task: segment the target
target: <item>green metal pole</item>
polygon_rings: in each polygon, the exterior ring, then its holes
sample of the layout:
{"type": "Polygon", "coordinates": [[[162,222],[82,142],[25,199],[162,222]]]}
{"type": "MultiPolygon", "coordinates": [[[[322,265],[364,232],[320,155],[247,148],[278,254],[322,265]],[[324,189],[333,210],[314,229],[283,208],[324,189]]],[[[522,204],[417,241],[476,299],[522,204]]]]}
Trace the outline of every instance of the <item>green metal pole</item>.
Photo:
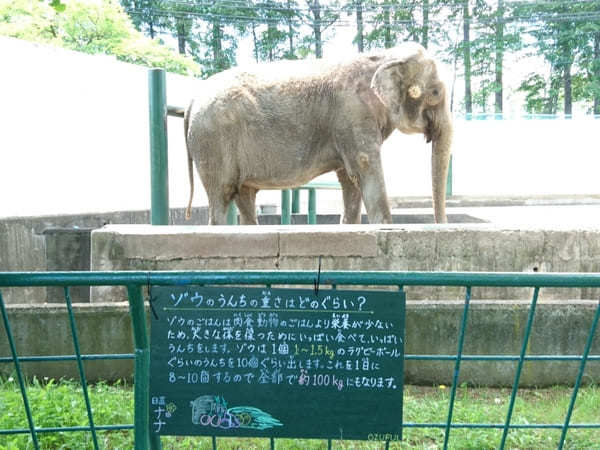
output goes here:
{"type": "Polygon", "coordinates": [[[563,448],[567,433],[569,428],[569,424],[581,382],[585,371],[585,367],[587,362],[589,353],[593,342],[597,325],[600,318],[600,303],[599,301],[588,336],[579,369],[575,384],[570,401],[560,439],[559,441],[558,450],[562,450],[563,448]]]}
{"type": "Polygon", "coordinates": [[[151,225],[169,225],[168,164],[167,121],[166,88],[166,80],[165,71],[161,69],[152,69],[148,70],[149,100],[150,159],[151,171],[151,225]]]}
{"type": "Polygon", "coordinates": [[[443,449],[446,450],[448,446],[451,427],[456,391],[459,380],[460,367],[464,345],[464,341],[471,296],[471,287],[467,285],[466,290],[465,300],[461,325],[459,332],[457,355],[453,376],[453,380],[449,404],[449,409],[445,431],[443,449]]]}
{"type": "Polygon", "coordinates": [[[453,194],[453,167],[452,169],[453,162],[453,158],[451,154],[449,162],[447,181],[446,184],[446,197],[451,197],[453,194]]]}
{"type": "Polygon", "coordinates": [[[95,450],[98,450],[99,448],[96,430],[93,419],[93,415],[88,390],[86,377],[81,354],[77,330],[72,305],[69,287],[64,287],[64,291],[70,324],[71,331],[77,362],[81,383],[90,429],[92,436],[92,440],[95,450]]]}
{"type": "Polygon", "coordinates": [[[535,287],[532,301],[531,303],[523,339],[521,351],[513,384],[509,405],[499,449],[501,450],[505,448],[505,445],[508,434],[517,393],[518,391],[520,378],[527,349],[532,326],[534,319],[540,287],[535,287]]]}
{"type": "Polygon", "coordinates": [[[292,192],[292,214],[298,214],[300,211],[300,189],[293,189],[292,192]]]}
{"type": "Polygon", "coordinates": [[[4,301],[0,291],[0,309],[7,337],[13,360],[22,397],[33,446],[34,450],[38,450],[40,448],[30,406],[28,399],[25,381],[20,365],[15,343],[11,329],[4,301]]]}
{"type": "MultiPolygon", "coordinates": [[[[132,285],[127,286],[130,313],[134,340],[135,352],[134,393],[134,428],[135,450],[146,450],[150,448],[151,435],[150,424],[149,380],[150,362],[150,351],[146,323],[146,316],[141,286],[132,285]]],[[[156,443],[156,438],[152,440],[156,443]]]]}
{"type": "Polygon", "coordinates": [[[289,189],[281,190],[281,225],[288,225],[291,223],[291,219],[290,200],[291,192],[289,189]]]}
{"type": "Polygon", "coordinates": [[[308,214],[308,224],[316,224],[317,222],[316,205],[316,189],[312,188],[309,191],[308,214]]]}
{"type": "Polygon", "coordinates": [[[230,225],[237,225],[238,223],[238,212],[237,207],[234,201],[231,201],[228,208],[227,215],[227,224],[230,225]]]}

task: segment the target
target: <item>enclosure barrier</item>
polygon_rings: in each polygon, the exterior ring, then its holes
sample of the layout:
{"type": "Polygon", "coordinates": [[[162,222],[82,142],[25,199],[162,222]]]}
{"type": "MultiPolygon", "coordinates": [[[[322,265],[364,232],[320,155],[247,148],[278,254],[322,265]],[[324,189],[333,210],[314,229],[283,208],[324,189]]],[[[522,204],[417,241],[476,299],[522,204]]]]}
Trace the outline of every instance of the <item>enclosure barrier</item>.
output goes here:
{"type": "MultiPolygon", "coordinates": [[[[29,433],[34,448],[39,449],[38,433],[90,432],[95,449],[99,448],[97,434],[99,430],[120,430],[133,429],[136,449],[161,448],[160,439],[151,432],[149,416],[149,383],[150,345],[146,322],[143,288],[153,286],[210,285],[264,285],[268,287],[275,285],[311,285],[318,283],[332,286],[347,285],[394,286],[401,291],[407,286],[459,286],[465,288],[464,306],[459,332],[456,355],[439,355],[405,354],[404,360],[436,360],[455,361],[446,423],[403,422],[402,426],[408,428],[444,428],[444,448],[448,447],[452,429],[461,428],[501,429],[503,433],[498,448],[504,449],[510,430],[535,429],[555,429],[562,430],[557,448],[562,449],[569,429],[577,428],[600,429],[600,423],[570,423],[571,417],[587,361],[598,362],[600,355],[589,355],[600,315],[600,302],[595,311],[582,355],[526,355],[540,289],[546,287],[580,288],[585,287],[600,287],[600,273],[554,273],[400,272],[322,272],[318,274],[307,271],[240,271],[236,272],[26,272],[0,273],[0,287],[62,286],[65,290],[65,300],[69,317],[75,355],[35,356],[18,356],[8,314],[0,290],[0,306],[6,335],[10,346],[11,357],[0,357],[0,363],[13,363],[20,388],[29,428],[0,430],[0,435],[29,433]],[[471,288],[480,286],[497,287],[532,287],[533,293],[519,355],[463,355],[463,347],[471,298],[471,288]],[[123,286],[127,287],[135,350],[133,354],[82,355],[79,349],[79,341],[68,287],[81,286],[123,286]],[[36,428],[28,399],[27,386],[20,364],[32,361],[52,361],[73,360],[77,361],[88,418],[89,426],[36,428]],[[524,361],[580,361],[564,423],[534,424],[512,424],[512,415],[524,361]],[[518,361],[505,423],[455,423],[452,419],[457,385],[462,361],[518,361]],[[90,403],[83,361],[97,359],[118,359],[133,358],[135,362],[134,388],[135,424],[98,424],[94,422],[92,407],[90,403]]],[[[217,438],[213,437],[213,448],[217,448],[217,438]]],[[[275,438],[271,438],[271,448],[275,448],[275,438]]],[[[330,438],[328,448],[333,444],[330,438]]],[[[391,441],[386,441],[386,449],[391,441]]]]}

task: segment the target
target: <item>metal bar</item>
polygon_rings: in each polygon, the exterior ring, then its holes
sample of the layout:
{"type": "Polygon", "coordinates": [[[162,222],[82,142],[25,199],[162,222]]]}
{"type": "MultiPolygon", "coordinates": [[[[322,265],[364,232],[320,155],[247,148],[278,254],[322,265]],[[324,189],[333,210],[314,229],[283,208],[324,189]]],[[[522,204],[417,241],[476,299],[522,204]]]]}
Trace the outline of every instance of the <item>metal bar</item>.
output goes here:
{"type": "Polygon", "coordinates": [[[273,450],[275,449],[275,441],[274,437],[270,437],[270,449],[273,450]]]}
{"type": "Polygon", "coordinates": [[[450,433],[450,426],[452,422],[452,418],[456,392],[457,386],[458,384],[461,358],[464,345],[464,340],[465,332],[468,316],[468,312],[471,295],[471,287],[467,285],[466,290],[465,300],[458,341],[457,357],[456,359],[453,377],[453,381],[451,391],[449,407],[443,446],[444,450],[448,448],[448,444],[450,433]]]}
{"type": "Polygon", "coordinates": [[[316,200],[316,189],[312,188],[308,190],[309,195],[308,208],[308,223],[311,224],[315,224],[317,223],[316,200]]]}
{"type": "MultiPolygon", "coordinates": [[[[504,428],[505,424],[495,423],[453,423],[450,428],[461,429],[499,429],[504,428]]],[[[71,427],[57,427],[35,428],[36,433],[73,432],[90,432],[90,426],[73,426],[71,427]]],[[[511,424],[510,429],[554,429],[559,430],[563,428],[564,424],[560,423],[554,424],[511,424]]],[[[95,425],[96,430],[104,431],[134,430],[134,424],[123,424],[121,425],[95,425]]],[[[407,422],[402,425],[409,428],[445,428],[447,423],[426,423],[428,422],[419,423],[407,422]]],[[[600,423],[592,423],[578,424],[569,424],[569,429],[600,429],[600,423]]],[[[19,429],[0,429],[0,435],[19,434],[27,434],[31,431],[27,428],[21,428],[19,429]]]]}
{"type": "MultiPolygon", "coordinates": [[[[47,356],[22,356],[17,358],[19,362],[29,362],[52,361],[77,361],[77,355],[49,355],[47,356]]],[[[134,359],[136,355],[132,354],[103,354],[85,355],[86,354],[80,356],[83,361],[90,360],[111,360],[134,359]]],[[[0,357],[0,363],[8,363],[14,360],[10,357],[0,357]]]]}
{"type": "Polygon", "coordinates": [[[213,450],[217,450],[217,443],[216,436],[212,436],[212,446],[213,450]]]}
{"type": "Polygon", "coordinates": [[[134,436],[136,450],[146,450],[150,448],[150,441],[149,437],[150,433],[149,402],[149,376],[150,356],[149,341],[146,328],[146,317],[142,292],[141,287],[129,285],[127,287],[135,349],[134,394],[134,403],[135,407],[134,416],[135,431],[134,436]]]}
{"type": "Polygon", "coordinates": [[[80,377],[83,394],[90,428],[92,436],[92,440],[94,445],[94,449],[98,450],[99,449],[96,431],[94,426],[93,415],[90,401],[88,391],[87,381],[82,360],[77,330],[74,317],[69,287],[64,287],[65,298],[67,306],[72,337],[77,360],[77,364],[80,377]]]}
{"type": "Polygon", "coordinates": [[[519,384],[524,359],[529,341],[530,334],[535,314],[536,306],[540,287],[535,287],[527,322],[522,345],[519,362],[518,363],[514,381],[504,428],[499,449],[504,448],[509,429],[510,422],[511,420],[519,384]]]}
{"type": "Polygon", "coordinates": [[[600,318],[600,303],[599,301],[590,329],[584,350],[578,373],[571,398],[561,435],[559,442],[558,449],[562,450],[567,433],[569,428],[569,424],[574,407],[578,392],[585,369],[588,355],[591,348],[599,318],[600,318]]]}
{"type": "Polygon", "coordinates": [[[170,116],[183,118],[185,114],[185,110],[186,108],[182,106],[172,105],[167,105],[167,115],[170,116]]]}
{"type": "Polygon", "coordinates": [[[300,189],[293,189],[292,192],[292,203],[291,210],[292,214],[296,214],[300,213],[300,189]]]}
{"type": "MultiPolygon", "coordinates": [[[[486,361],[490,362],[507,361],[518,361],[521,357],[518,355],[462,355],[461,359],[464,361],[486,361]]],[[[524,361],[579,361],[583,359],[583,355],[529,355],[524,357],[524,361]]],[[[444,361],[457,359],[457,355],[424,355],[408,354],[403,358],[406,360],[444,361]]],[[[586,359],[589,361],[600,361],[600,355],[591,355],[586,359]]]]}
{"type": "Polygon", "coordinates": [[[168,162],[167,117],[166,94],[166,80],[165,71],[161,69],[149,69],[148,74],[149,96],[150,161],[151,173],[151,225],[169,225],[168,162]]]}
{"type": "Polygon", "coordinates": [[[23,401],[33,445],[36,450],[39,449],[39,445],[30,407],[28,400],[26,388],[21,368],[17,357],[17,353],[5,305],[1,291],[0,294],[0,307],[6,333],[15,367],[23,401]]]}
{"type": "MultiPolygon", "coordinates": [[[[402,314],[400,324],[401,334],[400,334],[402,354],[404,354],[405,350],[406,334],[406,294],[404,290],[404,286],[398,285],[398,290],[401,300],[401,307],[403,312],[402,314]]],[[[404,401],[401,402],[400,409],[400,434],[399,439],[401,442],[403,438],[404,408],[404,401]]],[[[405,383],[404,376],[401,376],[399,382],[403,398],[404,398],[404,387],[405,383]]],[[[405,358],[401,362],[402,374],[406,373],[405,372],[406,368],[405,358]]]]}
{"type": "Polygon", "coordinates": [[[281,225],[289,225],[291,222],[290,196],[290,189],[285,189],[281,191],[281,225]]]}
{"type": "MultiPolygon", "coordinates": [[[[314,271],[283,271],[163,271],[67,272],[0,272],[0,286],[73,286],[86,285],[93,286],[102,285],[107,286],[130,285],[144,286],[149,282],[153,285],[218,284],[312,284],[314,280],[314,271]]],[[[407,272],[385,271],[362,272],[342,271],[322,271],[321,276],[322,284],[355,285],[454,286],[523,287],[600,287],[600,273],[531,273],[509,272],[501,273],[479,272],[407,272]]]]}
{"type": "Polygon", "coordinates": [[[327,442],[327,446],[328,450],[331,450],[332,446],[332,439],[328,439],[327,442]]]}
{"type": "Polygon", "coordinates": [[[448,173],[446,183],[446,196],[447,198],[452,196],[453,194],[453,157],[451,154],[450,157],[448,169],[448,173]]]}
{"type": "Polygon", "coordinates": [[[237,225],[238,223],[238,212],[237,207],[234,201],[231,201],[229,204],[227,214],[227,224],[230,225],[237,225]]]}
{"type": "MultiPolygon", "coordinates": [[[[453,423],[450,428],[471,429],[501,429],[505,427],[505,423],[453,423]]],[[[562,429],[563,424],[511,424],[508,428],[515,429],[562,429]]],[[[409,428],[445,428],[447,423],[419,423],[407,422],[402,425],[409,428]]],[[[600,423],[586,424],[571,424],[569,428],[588,429],[600,428],[600,423]]]]}
{"type": "MultiPolygon", "coordinates": [[[[92,430],[89,426],[73,426],[69,427],[49,427],[35,428],[36,433],[72,432],[88,432],[92,430]]],[[[96,425],[95,430],[107,431],[134,430],[134,424],[124,424],[120,425],[96,425]]],[[[0,429],[0,435],[17,434],[29,434],[31,430],[24,428],[18,429],[0,429]]]]}

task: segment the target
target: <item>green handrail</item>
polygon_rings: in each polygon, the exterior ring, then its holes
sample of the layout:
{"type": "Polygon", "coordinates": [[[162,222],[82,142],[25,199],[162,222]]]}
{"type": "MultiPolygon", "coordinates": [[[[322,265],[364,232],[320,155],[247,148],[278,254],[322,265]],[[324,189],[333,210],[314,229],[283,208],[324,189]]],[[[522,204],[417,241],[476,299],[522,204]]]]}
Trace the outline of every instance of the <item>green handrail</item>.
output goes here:
{"type": "MultiPolygon", "coordinates": [[[[149,285],[214,284],[313,284],[315,275],[314,271],[213,271],[209,272],[191,271],[123,271],[105,272],[101,271],[87,272],[83,271],[63,272],[0,272],[0,287],[39,286],[120,286],[132,285],[143,286],[149,285]]],[[[368,271],[364,272],[344,271],[323,271],[320,276],[322,284],[352,285],[409,286],[437,286],[540,287],[591,288],[600,286],[600,273],[545,273],[499,272],[436,272],[368,271]]]]}

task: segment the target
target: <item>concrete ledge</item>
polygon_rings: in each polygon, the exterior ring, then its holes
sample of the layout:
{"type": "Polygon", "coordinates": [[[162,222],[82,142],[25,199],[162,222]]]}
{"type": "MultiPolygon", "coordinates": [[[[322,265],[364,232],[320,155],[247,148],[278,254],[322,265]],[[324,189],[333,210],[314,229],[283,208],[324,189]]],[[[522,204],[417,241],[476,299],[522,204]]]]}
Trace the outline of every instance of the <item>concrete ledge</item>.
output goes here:
{"type": "MultiPolygon", "coordinates": [[[[501,228],[487,224],[447,225],[319,225],[307,227],[275,226],[204,227],[181,226],[157,227],[138,225],[109,225],[92,233],[91,270],[316,270],[319,256],[322,256],[322,270],[391,271],[591,272],[600,272],[600,228],[580,229],[501,228]]],[[[465,289],[453,287],[407,287],[408,299],[416,300],[462,299],[465,289]]],[[[473,288],[473,297],[483,299],[526,299],[531,297],[531,289],[515,288],[473,288]]],[[[543,289],[539,299],[587,299],[600,297],[600,289],[543,289]]],[[[91,301],[121,301],[126,299],[124,289],[103,287],[92,289],[91,301]]]]}
{"type": "MultiPolygon", "coordinates": [[[[472,301],[466,332],[464,355],[519,355],[530,301],[496,301],[472,301]]],[[[561,302],[539,302],[528,348],[528,355],[582,355],[597,301],[572,300],[561,302]]],[[[44,355],[69,355],[74,354],[66,307],[54,305],[8,305],[8,313],[19,356],[44,355]]],[[[431,302],[407,301],[406,354],[456,355],[458,332],[463,310],[463,301],[437,301],[431,302]]],[[[133,353],[131,323],[126,302],[113,304],[75,305],[75,315],[83,353],[133,353]]],[[[546,362],[530,361],[525,363],[521,379],[521,386],[542,386],[573,383],[579,366],[579,361],[561,362],[546,362]]],[[[476,362],[462,361],[460,381],[485,386],[512,386],[516,362],[476,362]]],[[[407,360],[405,368],[406,382],[417,384],[451,384],[455,361],[423,361],[407,360]]],[[[130,378],[133,370],[132,360],[85,361],[85,368],[88,380],[130,378]]],[[[68,362],[49,362],[21,363],[28,376],[78,378],[76,361],[68,362]]],[[[584,382],[596,382],[600,377],[600,361],[590,361],[587,365],[584,382]]],[[[13,372],[13,363],[0,364],[0,373],[7,375],[13,372]]],[[[10,356],[7,340],[0,341],[0,356],[10,356]]],[[[591,354],[600,354],[600,335],[594,341],[591,354]]]]}

